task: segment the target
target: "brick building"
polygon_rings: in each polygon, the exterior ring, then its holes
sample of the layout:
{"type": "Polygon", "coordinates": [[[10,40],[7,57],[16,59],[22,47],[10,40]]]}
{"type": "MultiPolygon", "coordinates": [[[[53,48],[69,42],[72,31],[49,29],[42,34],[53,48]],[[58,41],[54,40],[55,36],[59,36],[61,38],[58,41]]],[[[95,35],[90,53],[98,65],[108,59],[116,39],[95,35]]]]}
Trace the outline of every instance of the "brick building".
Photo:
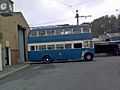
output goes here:
{"type": "Polygon", "coordinates": [[[27,37],[29,29],[28,23],[26,21],[22,13],[20,12],[15,12],[10,16],[11,15],[5,16],[0,15],[0,43],[2,47],[1,51],[2,55],[0,56],[2,56],[2,60],[3,66],[7,65],[11,65],[21,63],[25,61],[26,59],[27,61],[27,37]]]}

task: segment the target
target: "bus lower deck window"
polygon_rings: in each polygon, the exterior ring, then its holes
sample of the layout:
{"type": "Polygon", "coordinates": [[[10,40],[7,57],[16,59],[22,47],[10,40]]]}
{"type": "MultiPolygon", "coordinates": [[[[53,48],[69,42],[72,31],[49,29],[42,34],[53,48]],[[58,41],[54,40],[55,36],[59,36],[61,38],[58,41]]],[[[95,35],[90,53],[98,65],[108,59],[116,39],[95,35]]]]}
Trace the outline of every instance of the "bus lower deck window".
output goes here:
{"type": "Polygon", "coordinates": [[[39,50],[46,50],[46,45],[40,45],[39,48],[39,50]]]}
{"type": "Polygon", "coordinates": [[[48,45],[47,48],[49,50],[55,50],[55,45],[48,45]]]}
{"type": "Polygon", "coordinates": [[[74,46],[74,48],[82,48],[82,43],[75,43],[74,46]]]}
{"type": "Polygon", "coordinates": [[[85,47],[89,47],[89,42],[87,41],[84,42],[84,47],[87,48],[85,47]]]}
{"type": "Polygon", "coordinates": [[[62,44],[57,44],[56,47],[57,51],[58,50],[64,49],[64,45],[62,44]]]}
{"type": "Polygon", "coordinates": [[[33,51],[35,50],[35,46],[30,46],[30,50],[33,51]]]}
{"type": "Polygon", "coordinates": [[[71,49],[72,47],[72,45],[70,44],[65,44],[65,49],[71,49]]]}

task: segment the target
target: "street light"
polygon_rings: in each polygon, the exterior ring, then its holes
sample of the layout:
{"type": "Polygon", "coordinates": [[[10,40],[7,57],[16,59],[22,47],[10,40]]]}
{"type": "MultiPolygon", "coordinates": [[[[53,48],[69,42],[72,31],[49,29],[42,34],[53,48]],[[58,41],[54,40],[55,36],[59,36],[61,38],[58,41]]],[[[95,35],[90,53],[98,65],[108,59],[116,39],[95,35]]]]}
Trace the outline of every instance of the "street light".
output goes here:
{"type": "Polygon", "coordinates": [[[78,10],[76,10],[76,14],[75,18],[77,18],[77,25],[79,25],[79,17],[78,10]]]}

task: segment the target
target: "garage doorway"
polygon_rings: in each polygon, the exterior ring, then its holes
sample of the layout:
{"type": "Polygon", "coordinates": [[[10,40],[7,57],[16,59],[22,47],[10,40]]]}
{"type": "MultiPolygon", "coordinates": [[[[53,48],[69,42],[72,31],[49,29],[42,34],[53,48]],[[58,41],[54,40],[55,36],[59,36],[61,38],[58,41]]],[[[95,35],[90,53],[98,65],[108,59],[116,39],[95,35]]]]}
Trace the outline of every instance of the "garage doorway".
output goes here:
{"type": "Polygon", "coordinates": [[[19,63],[21,63],[25,61],[25,56],[26,58],[25,51],[25,29],[23,28],[19,25],[18,26],[18,40],[19,54],[19,63]]]}

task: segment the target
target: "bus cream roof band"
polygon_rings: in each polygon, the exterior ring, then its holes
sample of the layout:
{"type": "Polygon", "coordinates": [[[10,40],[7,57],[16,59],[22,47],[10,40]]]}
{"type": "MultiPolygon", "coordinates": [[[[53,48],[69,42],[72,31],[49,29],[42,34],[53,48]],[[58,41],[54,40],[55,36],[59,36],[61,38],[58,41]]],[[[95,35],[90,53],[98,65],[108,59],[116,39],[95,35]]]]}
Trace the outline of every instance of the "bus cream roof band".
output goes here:
{"type": "Polygon", "coordinates": [[[86,41],[92,41],[90,40],[84,40],[80,41],[73,41],[61,42],[56,42],[44,43],[36,43],[28,44],[29,46],[33,46],[36,45],[34,46],[39,45],[48,45],[59,44],[63,44],[76,43],[82,43],[86,41]]]}

